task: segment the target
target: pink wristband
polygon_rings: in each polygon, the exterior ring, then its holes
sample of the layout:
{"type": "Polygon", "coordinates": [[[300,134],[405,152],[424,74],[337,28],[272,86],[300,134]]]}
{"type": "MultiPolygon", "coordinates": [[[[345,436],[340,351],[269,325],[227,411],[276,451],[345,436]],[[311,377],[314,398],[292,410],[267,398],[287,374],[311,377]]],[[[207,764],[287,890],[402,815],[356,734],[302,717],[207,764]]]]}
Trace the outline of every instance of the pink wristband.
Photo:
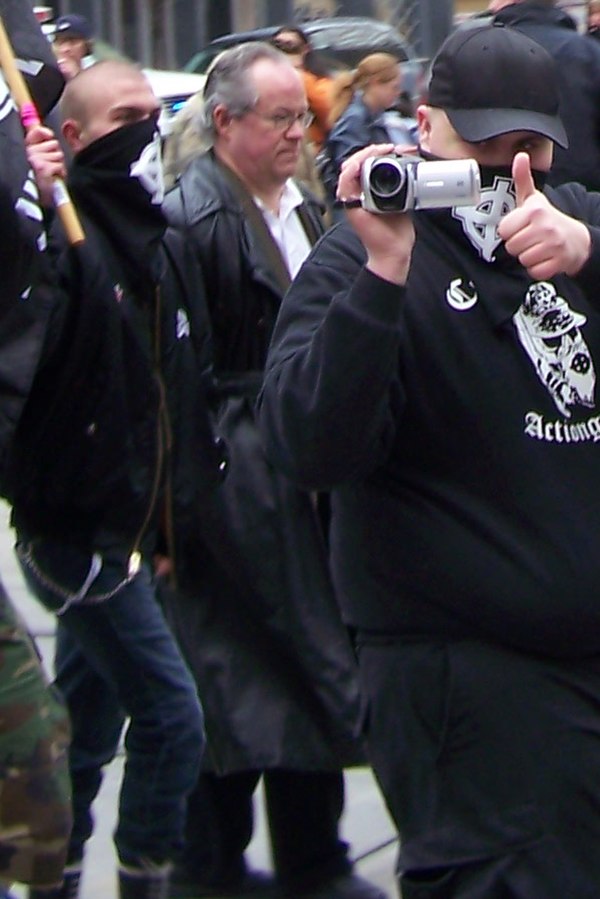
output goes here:
{"type": "Polygon", "coordinates": [[[40,123],[39,115],[35,106],[34,103],[29,101],[22,104],[20,111],[20,117],[24,128],[27,129],[32,126],[40,123]]]}

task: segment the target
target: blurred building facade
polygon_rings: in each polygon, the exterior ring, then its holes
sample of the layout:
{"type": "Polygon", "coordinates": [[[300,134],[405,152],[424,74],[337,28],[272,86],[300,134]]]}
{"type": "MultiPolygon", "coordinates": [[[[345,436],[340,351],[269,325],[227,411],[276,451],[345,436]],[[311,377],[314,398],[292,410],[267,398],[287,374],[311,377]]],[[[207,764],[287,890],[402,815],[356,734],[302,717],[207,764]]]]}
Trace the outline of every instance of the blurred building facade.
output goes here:
{"type": "MultiPolygon", "coordinates": [[[[419,55],[430,56],[449,30],[454,7],[460,0],[349,0],[54,0],[53,4],[56,15],[74,12],[85,15],[93,24],[97,35],[143,65],[161,68],[178,68],[213,37],[233,31],[244,30],[265,25],[333,15],[368,15],[394,24],[416,45],[419,55]]],[[[479,0],[479,9],[485,4],[485,0],[479,0]]]]}
{"type": "MultiPolygon", "coordinates": [[[[486,9],[487,0],[51,0],[56,14],[76,12],[87,16],[93,24],[97,35],[143,65],[161,68],[180,68],[195,53],[213,38],[221,34],[273,24],[331,15],[367,15],[389,22],[398,28],[413,45],[419,56],[431,57],[451,28],[453,20],[486,9]]],[[[561,0],[561,5],[566,7],[579,21],[585,0],[561,0]]]]}

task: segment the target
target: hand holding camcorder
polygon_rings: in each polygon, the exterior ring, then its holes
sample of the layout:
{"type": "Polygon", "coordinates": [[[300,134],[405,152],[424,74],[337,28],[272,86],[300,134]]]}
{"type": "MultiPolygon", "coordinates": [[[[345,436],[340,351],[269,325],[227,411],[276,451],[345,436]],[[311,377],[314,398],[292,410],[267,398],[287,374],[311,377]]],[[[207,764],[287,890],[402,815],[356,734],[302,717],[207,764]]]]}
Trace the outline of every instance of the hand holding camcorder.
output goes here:
{"type": "Polygon", "coordinates": [[[446,208],[457,206],[473,205],[479,201],[481,188],[479,165],[472,159],[426,161],[414,156],[390,154],[366,159],[361,168],[362,205],[364,209],[376,213],[400,213],[412,210],[446,208]]]}

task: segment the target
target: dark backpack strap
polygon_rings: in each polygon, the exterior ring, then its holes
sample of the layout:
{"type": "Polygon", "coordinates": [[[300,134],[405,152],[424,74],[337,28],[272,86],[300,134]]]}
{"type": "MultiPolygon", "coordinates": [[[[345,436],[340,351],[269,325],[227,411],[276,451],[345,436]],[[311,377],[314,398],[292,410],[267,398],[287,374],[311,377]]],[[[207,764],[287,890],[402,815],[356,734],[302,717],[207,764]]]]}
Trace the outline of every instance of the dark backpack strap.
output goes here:
{"type": "Polygon", "coordinates": [[[219,163],[222,172],[239,202],[262,249],[272,274],[284,294],[290,285],[291,281],[290,275],[280,250],[269,229],[262,213],[255,203],[251,195],[242,182],[233,171],[223,164],[219,163]]]}
{"type": "Polygon", "coordinates": [[[310,214],[307,204],[304,201],[296,210],[301,223],[311,246],[314,246],[321,234],[316,225],[314,219],[310,214]]]}

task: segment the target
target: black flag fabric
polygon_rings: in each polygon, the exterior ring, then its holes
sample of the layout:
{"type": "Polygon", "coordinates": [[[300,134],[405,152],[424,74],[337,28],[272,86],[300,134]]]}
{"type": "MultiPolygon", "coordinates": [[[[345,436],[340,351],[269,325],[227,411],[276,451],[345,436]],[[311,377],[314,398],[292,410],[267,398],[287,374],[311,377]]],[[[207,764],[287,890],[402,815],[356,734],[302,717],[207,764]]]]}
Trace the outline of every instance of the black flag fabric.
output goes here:
{"type": "Polygon", "coordinates": [[[42,120],[56,104],[64,86],[64,80],[59,70],[49,42],[35,16],[30,0],[0,0],[0,15],[16,57],[18,67],[24,76],[39,114],[42,120]]]}
{"type": "Polygon", "coordinates": [[[17,57],[16,64],[24,77],[41,119],[45,119],[57,103],[65,84],[63,75],[55,65],[46,63],[40,60],[17,57]]]}
{"type": "MultiPolygon", "coordinates": [[[[0,16],[16,58],[17,64],[25,78],[41,119],[45,118],[58,100],[64,86],[64,80],[57,66],[52,49],[35,16],[30,0],[0,0],[0,16]]],[[[0,78],[0,180],[13,197],[19,211],[28,219],[37,224],[37,231],[41,233],[41,215],[37,201],[37,192],[26,158],[23,131],[18,114],[4,78],[0,78]]]]}
{"type": "MultiPolygon", "coordinates": [[[[49,262],[46,258],[46,234],[36,186],[26,156],[23,130],[18,113],[4,78],[0,71],[0,470],[4,455],[19,418],[38,364],[45,333],[52,292],[49,262]]],[[[62,89],[62,77],[56,82],[56,67],[51,48],[35,17],[29,0],[0,0],[0,15],[16,57],[31,70],[25,77],[35,100],[41,103],[40,114],[44,115],[58,98],[62,89]]]]}

